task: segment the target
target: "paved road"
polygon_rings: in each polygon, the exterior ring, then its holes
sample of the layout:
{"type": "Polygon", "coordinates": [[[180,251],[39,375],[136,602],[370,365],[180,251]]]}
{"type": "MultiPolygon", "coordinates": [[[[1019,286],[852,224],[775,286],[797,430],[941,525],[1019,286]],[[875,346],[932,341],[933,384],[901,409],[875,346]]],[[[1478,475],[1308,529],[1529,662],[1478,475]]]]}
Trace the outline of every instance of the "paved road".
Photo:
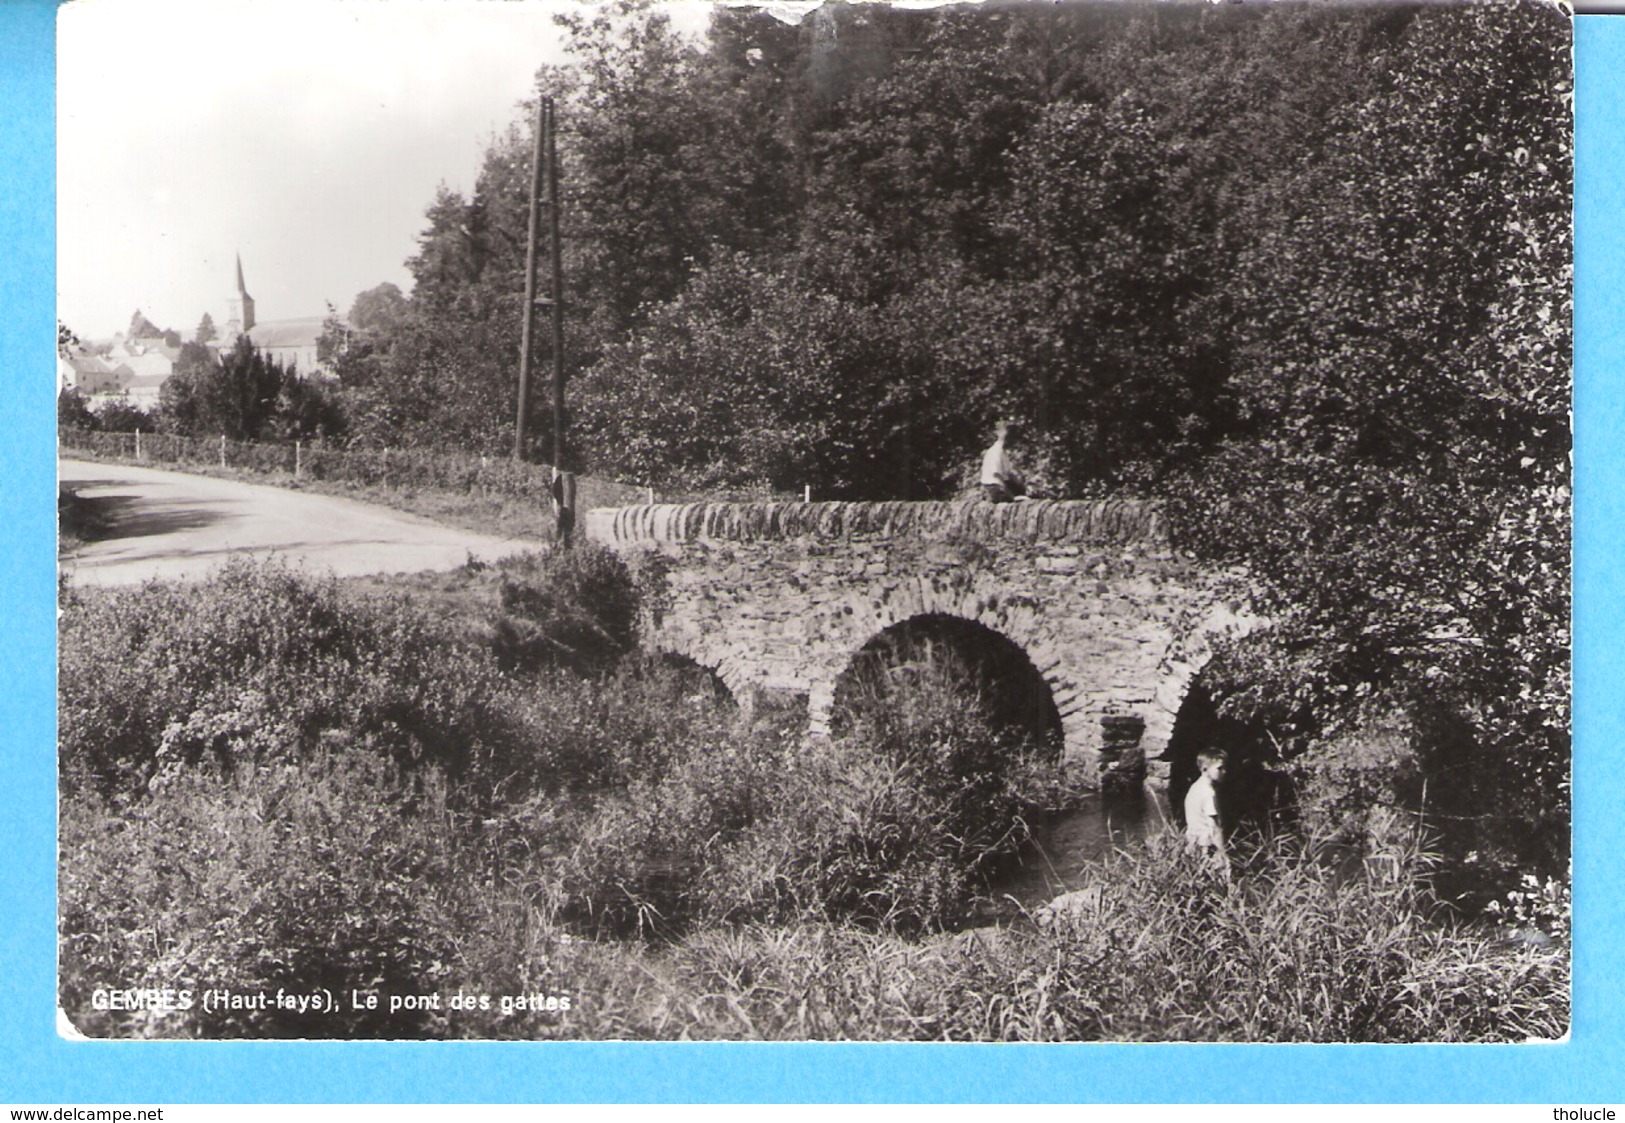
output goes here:
{"type": "Polygon", "coordinates": [[[61,563],[76,584],[133,585],[152,578],[189,579],[203,577],[233,554],[274,554],[318,572],[328,571],[343,576],[453,569],[472,557],[488,562],[538,546],[534,543],[501,539],[447,527],[419,517],[347,499],[200,476],[121,465],[60,459],[59,479],[95,505],[108,530],[61,563]]]}

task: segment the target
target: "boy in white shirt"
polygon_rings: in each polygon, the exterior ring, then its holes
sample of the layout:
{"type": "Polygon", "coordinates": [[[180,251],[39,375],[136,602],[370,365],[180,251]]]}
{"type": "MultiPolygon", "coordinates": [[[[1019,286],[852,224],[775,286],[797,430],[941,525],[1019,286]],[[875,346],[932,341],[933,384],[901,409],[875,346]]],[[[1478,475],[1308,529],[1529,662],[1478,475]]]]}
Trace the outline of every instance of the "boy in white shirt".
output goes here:
{"type": "Polygon", "coordinates": [[[1198,754],[1197,759],[1200,775],[1187,792],[1184,801],[1187,847],[1207,857],[1229,879],[1230,871],[1218,807],[1217,786],[1223,778],[1226,763],[1221,753],[1207,750],[1198,754]]]}

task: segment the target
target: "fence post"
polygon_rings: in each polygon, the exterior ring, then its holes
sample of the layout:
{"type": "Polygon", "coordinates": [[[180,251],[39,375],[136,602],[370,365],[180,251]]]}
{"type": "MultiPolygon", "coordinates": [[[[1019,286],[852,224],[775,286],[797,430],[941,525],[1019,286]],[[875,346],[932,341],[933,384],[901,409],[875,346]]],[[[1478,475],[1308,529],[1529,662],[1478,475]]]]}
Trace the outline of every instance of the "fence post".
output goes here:
{"type": "Polygon", "coordinates": [[[294,473],[295,479],[299,479],[301,474],[301,442],[296,439],[295,444],[295,458],[294,473]]]}
{"type": "Polygon", "coordinates": [[[219,463],[222,468],[227,467],[227,451],[226,436],[222,433],[220,441],[220,450],[219,463]]]}
{"type": "Polygon", "coordinates": [[[141,446],[141,432],[138,427],[135,431],[135,459],[139,461],[142,455],[141,446]]]}

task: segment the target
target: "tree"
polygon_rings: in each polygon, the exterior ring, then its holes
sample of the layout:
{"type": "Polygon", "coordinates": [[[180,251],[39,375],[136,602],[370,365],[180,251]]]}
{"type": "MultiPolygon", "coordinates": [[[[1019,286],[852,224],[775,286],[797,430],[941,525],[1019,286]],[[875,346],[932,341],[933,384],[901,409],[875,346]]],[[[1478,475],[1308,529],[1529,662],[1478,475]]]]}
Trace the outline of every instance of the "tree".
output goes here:
{"type": "Polygon", "coordinates": [[[1467,724],[1472,751],[1452,766],[1472,773],[1473,803],[1452,812],[1475,829],[1455,833],[1455,848],[1557,867],[1568,849],[1568,373],[1570,353],[1568,23],[1556,12],[1529,6],[1417,11],[1378,59],[1381,79],[1336,114],[1334,140],[1232,215],[1251,229],[1229,280],[1238,429],[1190,483],[1182,526],[1188,542],[1212,557],[1246,562],[1266,587],[1277,625],[1230,666],[1231,709],[1268,721],[1292,748],[1310,748],[1365,712],[1375,697],[1398,709],[1446,709],[1467,724]]]}
{"type": "Polygon", "coordinates": [[[397,285],[391,282],[385,282],[356,295],[350,307],[347,318],[350,327],[354,332],[370,333],[378,337],[385,337],[403,322],[410,312],[409,302],[397,285]]]}
{"type": "Polygon", "coordinates": [[[57,406],[57,418],[59,427],[85,431],[93,431],[98,427],[96,415],[90,410],[84,396],[75,387],[65,386],[59,390],[57,406]]]}
{"type": "Polygon", "coordinates": [[[217,361],[202,344],[190,342],[183,345],[174,373],[164,382],[160,392],[160,413],[167,426],[179,432],[201,435],[219,435],[238,440],[251,440],[260,436],[277,412],[280,392],[288,374],[279,363],[265,358],[244,335],[217,361]]]}
{"type": "Polygon", "coordinates": [[[153,416],[130,400],[126,392],[103,401],[96,411],[96,428],[108,432],[154,432],[158,427],[153,416]]]}
{"type": "Polygon", "coordinates": [[[209,312],[204,312],[195,331],[193,341],[199,344],[208,344],[218,338],[218,332],[209,312]]]}
{"type": "Polygon", "coordinates": [[[283,442],[342,439],[347,433],[348,420],[339,386],[324,378],[302,376],[294,365],[282,370],[274,411],[263,426],[259,436],[283,442]]]}
{"type": "Polygon", "coordinates": [[[138,308],[132,316],[126,337],[132,340],[145,339],[155,339],[164,337],[164,331],[147,319],[138,308]]]}
{"type": "Polygon", "coordinates": [[[699,187],[713,161],[706,157],[716,138],[706,118],[707,103],[691,95],[699,51],[673,31],[668,15],[646,4],[622,3],[599,9],[592,16],[569,14],[559,17],[567,48],[578,61],[579,79],[569,91],[570,213],[592,233],[579,274],[616,324],[630,324],[639,308],[675,297],[693,264],[704,260],[720,203],[699,187]]]}

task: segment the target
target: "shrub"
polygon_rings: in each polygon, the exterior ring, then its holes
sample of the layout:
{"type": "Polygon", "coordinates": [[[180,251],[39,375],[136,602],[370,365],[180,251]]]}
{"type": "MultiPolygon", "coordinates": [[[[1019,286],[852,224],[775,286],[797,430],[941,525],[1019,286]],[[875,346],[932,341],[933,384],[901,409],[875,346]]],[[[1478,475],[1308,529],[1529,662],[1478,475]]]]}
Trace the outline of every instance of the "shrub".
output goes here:
{"type": "Polygon", "coordinates": [[[1530,869],[1547,878],[1563,876],[1566,837],[1552,822],[1533,832],[1526,827],[1531,811],[1508,792],[1504,775],[1466,719],[1440,704],[1380,697],[1346,717],[1331,733],[1313,740],[1308,751],[1292,763],[1299,782],[1300,806],[1311,829],[1361,849],[1381,850],[1423,831],[1442,860],[1434,882],[1454,905],[1474,913],[1520,889],[1530,869]]]}
{"type": "Polygon", "coordinates": [[[150,435],[159,428],[158,418],[132,402],[125,393],[103,402],[96,411],[96,427],[102,431],[125,433],[142,432],[150,435]]]}
{"type": "Polygon", "coordinates": [[[90,784],[108,792],[136,793],[170,773],[206,760],[225,773],[273,759],[292,759],[323,744],[349,744],[403,763],[434,762],[468,779],[467,796],[499,779],[517,750],[517,736],[501,700],[502,683],[491,660],[470,647],[446,643],[403,604],[347,599],[333,579],[304,575],[279,562],[233,560],[211,578],[192,587],[151,584],[135,591],[69,591],[64,598],[60,629],[59,717],[61,774],[68,790],[90,784]]]}
{"type": "Polygon", "coordinates": [[[860,694],[850,707],[833,742],[798,753],[782,778],[777,805],[727,858],[717,876],[711,908],[729,918],[843,917],[911,932],[961,921],[1001,857],[1011,854],[1028,839],[1029,784],[1054,771],[1052,757],[1023,730],[1003,724],[962,663],[946,656],[908,669],[886,690],[860,694]]]}
{"type": "Polygon", "coordinates": [[[654,659],[627,659],[613,676],[587,682],[555,671],[540,677],[524,704],[535,764],[534,796],[513,802],[500,824],[501,836],[514,853],[531,855],[556,889],[562,915],[596,933],[670,934],[688,927],[715,863],[741,832],[772,808],[787,752],[785,740],[773,731],[742,728],[732,704],[692,671],[654,659]]]}
{"type": "Polygon", "coordinates": [[[532,558],[528,573],[504,577],[500,591],[501,614],[495,625],[495,651],[505,667],[526,669],[555,665],[588,674],[608,670],[634,649],[636,638],[637,600],[631,573],[611,551],[597,545],[583,544],[571,549],[556,550],[532,558]]]}
{"type": "Polygon", "coordinates": [[[90,408],[84,395],[74,387],[64,386],[59,391],[57,402],[57,420],[59,428],[71,431],[90,431],[97,428],[97,417],[90,408]]]}
{"type": "Polygon", "coordinates": [[[770,801],[780,760],[769,746],[741,739],[694,745],[659,779],[641,779],[601,796],[579,826],[571,848],[557,847],[551,865],[564,896],[563,916],[596,933],[669,937],[687,930],[702,915],[714,872],[740,835],[754,823],[770,801]]]}
{"type": "Polygon", "coordinates": [[[59,537],[59,552],[67,554],[78,548],[83,542],[94,540],[106,531],[106,518],[101,505],[92,500],[79,495],[76,489],[63,484],[59,488],[58,511],[59,537]]]}

